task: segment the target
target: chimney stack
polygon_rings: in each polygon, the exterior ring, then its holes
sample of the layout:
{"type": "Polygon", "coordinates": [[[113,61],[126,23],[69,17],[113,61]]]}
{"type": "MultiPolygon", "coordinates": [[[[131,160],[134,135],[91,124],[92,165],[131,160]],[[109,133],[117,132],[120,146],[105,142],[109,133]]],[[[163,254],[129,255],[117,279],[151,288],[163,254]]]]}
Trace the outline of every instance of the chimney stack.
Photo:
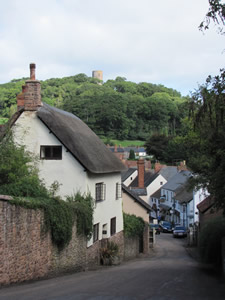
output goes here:
{"type": "Polygon", "coordinates": [[[25,86],[22,87],[22,91],[17,97],[17,110],[23,109],[26,111],[36,111],[39,107],[43,105],[41,99],[41,86],[40,81],[36,80],[35,77],[35,69],[36,67],[34,63],[30,63],[30,79],[25,82],[25,86]]]}
{"type": "Polygon", "coordinates": [[[138,188],[144,188],[144,181],[145,165],[145,161],[143,159],[139,159],[137,163],[138,167],[138,188]]]}

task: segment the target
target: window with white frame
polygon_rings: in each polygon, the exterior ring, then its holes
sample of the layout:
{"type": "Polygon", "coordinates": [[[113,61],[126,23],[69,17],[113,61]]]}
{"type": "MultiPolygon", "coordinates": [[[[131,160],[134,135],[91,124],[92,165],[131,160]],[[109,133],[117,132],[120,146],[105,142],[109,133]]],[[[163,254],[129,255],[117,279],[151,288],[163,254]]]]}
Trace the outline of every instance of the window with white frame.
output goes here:
{"type": "Polygon", "coordinates": [[[102,182],[100,183],[96,183],[95,190],[95,198],[96,202],[105,200],[106,192],[106,185],[102,182]]]}
{"type": "Polygon", "coordinates": [[[116,198],[117,200],[122,197],[122,187],[121,183],[116,183],[116,198]]]}

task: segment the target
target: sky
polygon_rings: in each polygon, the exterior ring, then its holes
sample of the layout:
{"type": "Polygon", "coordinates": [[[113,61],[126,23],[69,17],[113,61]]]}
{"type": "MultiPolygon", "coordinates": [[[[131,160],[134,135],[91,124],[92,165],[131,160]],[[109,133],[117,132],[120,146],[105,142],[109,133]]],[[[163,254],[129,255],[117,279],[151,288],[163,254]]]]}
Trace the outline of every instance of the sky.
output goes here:
{"type": "Polygon", "coordinates": [[[204,84],[208,75],[216,76],[224,65],[225,59],[224,43],[225,37],[218,34],[214,24],[204,34],[197,28],[203,20],[208,10],[208,0],[91,0],[40,0],[36,1],[26,0],[1,0],[0,23],[0,84],[11,80],[29,76],[29,63],[36,63],[36,78],[40,80],[70,76],[82,73],[92,77],[92,70],[103,70],[103,82],[120,76],[125,77],[128,81],[161,84],[167,87],[175,89],[185,96],[196,90],[200,84],[204,84]]]}

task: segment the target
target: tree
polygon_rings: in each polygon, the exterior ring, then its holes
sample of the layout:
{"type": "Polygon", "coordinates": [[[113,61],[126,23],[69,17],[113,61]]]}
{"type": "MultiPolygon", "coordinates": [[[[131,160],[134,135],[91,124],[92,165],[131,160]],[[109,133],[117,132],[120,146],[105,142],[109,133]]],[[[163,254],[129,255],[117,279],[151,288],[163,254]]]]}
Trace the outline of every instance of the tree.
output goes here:
{"type": "Polygon", "coordinates": [[[225,34],[224,28],[223,27],[225,24],[225,4],[220,0],[209,0],[209,10],[205,18],[201,23],[199,27],[200,30],[205,30],[209,29],[209,27],[211,20],[216,24],[218,25],[218,29],[219,33],[224,34],[225,34]]]}
{"type": "Polygon", "coordinates": [[[129,159],[131,160],[135,160],[135,153],[133,149],[131,149],[129,155],[129,159]]]}
{"type": "Polygon", "coordinates": [[[0,141],[0,194],[15,196],[34,197],[48,197],[48,192],[43,182],[39,179],[38,174],[38,170],[35,165],[35,158],[28,152],[27,152],[23,146],[19,146],[14,143],[13,139],[11,134],[8,134],[4,139],[0,141]]]}
{"type": "Polygon", "coordinates": [[[154,155],[157,160],[162,160],[164,161],[167,156],[166,153],[169,141],[171,138],[166,136],[162,134],[154,134],[147,140],[145,145],[147,153],[150,155],[154,155]]]}
{"type": "Polygon", "coordinates": [[[201,86],[197,92],[193,95],[192,116],[194,124],[194,137],[189,140],[188,149],[189,147],[188,156],[188,164],[194,172],[198,175],[195,180],[195,185],[201,185],[207,188],[210,193],[214,198],[217,206],[225,210],[225,186],[224,182],[225,164],[225,97],[224,99],[225,91],[225,70],[221,70],[220,75],[213,77],[209,76],[206,81],[206,84],[201,86]]]}

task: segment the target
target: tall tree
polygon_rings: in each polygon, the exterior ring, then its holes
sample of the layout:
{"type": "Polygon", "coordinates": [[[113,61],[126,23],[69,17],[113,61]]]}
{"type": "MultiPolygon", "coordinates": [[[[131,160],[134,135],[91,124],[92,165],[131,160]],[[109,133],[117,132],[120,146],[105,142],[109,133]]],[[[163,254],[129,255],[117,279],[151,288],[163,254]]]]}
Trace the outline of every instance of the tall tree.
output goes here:
{"type": "Polygon", "coordinates": [[[217,206],[223,208],[225,212],[225,186],[224,182],[225,166],[225,70],[221,70],[220,75],[213,77],[209,76],[206,81],[206,84],[200,87],[198,91],[193,96],[193,104],[194,110],[192,110],[192,115],[194,123],[195,135],[194,139],[190,139],[188,147],[192,150],[189,152],[188,163],[191,168],[198,176],[195,180],[195,184],[206,186],[210,193],[215,199],[217,206]]]}

